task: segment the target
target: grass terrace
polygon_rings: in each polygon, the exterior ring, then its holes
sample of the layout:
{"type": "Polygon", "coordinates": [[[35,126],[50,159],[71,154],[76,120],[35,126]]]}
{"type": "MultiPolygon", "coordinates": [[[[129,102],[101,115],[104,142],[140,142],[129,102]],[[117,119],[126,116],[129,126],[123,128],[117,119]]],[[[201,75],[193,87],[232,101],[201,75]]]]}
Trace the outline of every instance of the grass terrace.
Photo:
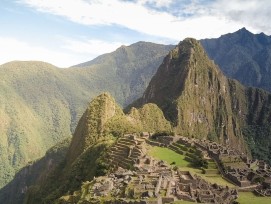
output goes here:
{"type": "Polygon", "coordinates": [[[175,165],[179,167],[186,167],[190,165],[190,162],[189,162],[183,159],[186,157],[183,155],[181,155],[175,152],[174,151],[164,147],[159,147],[155,146],[150,148],[149,154],[155,158],[162,160],[163,160],[169,164],[175,162],[175,165]]]}
{"type": "Polygon", "coordinates": [[[211,183],[216,183],[220,185],[231,187],[235,187],[235,185],[234,185],[222,178],[220,174],[216,173],[212,174],[203,174],[201,169],[199,169],[192,167],[190,162],[184,160],[185,156],[177,153],[174,151],[164,147],[160,147],[154,146],[150,148],[149,152],[150,156],[151,156],[158,159],[163,160],[169,164],[175,162],[175,165],[181,169],[181,170],[185,170],[189,171],[193,174],[196,174],[200,176],[207,181],[211,183]]]}
{"type": "Polygon", "coordinates": [[[239,196],[237,200],[240,204],[266,204],[271,203],[271,198],[269,197],[260,197],[255,195],[254,193],[250,192],[239,192],[238,194],[239,196]]]}

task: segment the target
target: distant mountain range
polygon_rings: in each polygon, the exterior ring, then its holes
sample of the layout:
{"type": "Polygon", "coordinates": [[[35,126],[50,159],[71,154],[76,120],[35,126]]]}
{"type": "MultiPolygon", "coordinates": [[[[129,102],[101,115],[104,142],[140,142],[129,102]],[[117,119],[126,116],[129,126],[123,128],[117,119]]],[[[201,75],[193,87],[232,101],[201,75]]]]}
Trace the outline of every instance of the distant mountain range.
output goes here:
{"type": "Polygon", "coordinates": [[[210,39],[200,40],[203,46],[211,59],[213,59],[219,66],[226,76],[235,79],[239,81],[246,86],[250,86],[262,88],[266,90],[271,91],[271,37],[266,35],[263,33],[257,34],[253,34],[244,28],[242,28],[236,32],[223,35],[219,38],[215,39],[210,39]]]}
{"type": "MultiPolygon", "coordinates": [[[[0,84],[0,161],[0,188],[12,179],[16,171],[31,161],[44,155],[49,148],[66,138],[71,136],[90,99],[104,91],[110,92],[119,104],[124,107],[141,96],[164,58],[175,46],[171,45],[161,45],[144,42],[139,42],[128,46],[122,46],[114,52],[100,56],[91,61],[80,64],[67,69],[60,69],[52,65],[42,62],[24,62],[16,61],[1,65],[0,70],[1,79],[0,84]]],[[[206,39],[201,42],[207,53],[228,77],[239,80],[243,84],[271,90],[271,54],[270,49],[271,37],[262,33],[255,35],[243,28],[237,32],[224,35],[217,39],[206,39]]],[[[248,142],[253,144],[255,137],[260,137],[259,132],[269,133],[268,127],[254,126],[262,119],[251,116],[247,118],[252,124],[242,131],[252,135],[248,142]],[[253,131],[256,127],[258,131],[253,131]]],[[[166,117],[174,123],[178,123],[172,106],[163,101],[163,111],[167,105],[166,117]]],[[[251,101],[260,101],[267,96],[264,91],[250,92],[251,101]]],[[[164,88],[172,85],[166,81],[161,84],[164,88]]],[[[259,114],[264,114],[265,109],[258,108],[259,114]]],[[[161,82],[165,79],[161,75],[161,82]]],[[[226,118],[221,114],[222,120],[226,118]]],[[[255,156],[260,153],[256,151],[255,156]]],[[[153,92],[149,90],[149,95],[153,92]]]]}

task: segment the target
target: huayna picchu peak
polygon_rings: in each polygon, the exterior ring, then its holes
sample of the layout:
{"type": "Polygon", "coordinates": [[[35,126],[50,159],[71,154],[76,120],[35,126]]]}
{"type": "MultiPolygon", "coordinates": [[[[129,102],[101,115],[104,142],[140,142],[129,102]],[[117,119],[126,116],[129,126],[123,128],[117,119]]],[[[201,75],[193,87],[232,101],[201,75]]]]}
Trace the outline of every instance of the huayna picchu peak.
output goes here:
{"type": "MultiPolygon", "coordinates": [[[[172,50],[166,57],[144,93],[142,98],[135,102],[136,105],[147,103],[156,103],[163,111],[167,119],[171,121],[177,133],[186,136],[192,136],[200,138],[212,138],[222,143],[229,143],[244,150],[246,149],[244,142],[243,136],[240,130],[240,125],[243,122],[239,118],[238,114],[242,107],[236,107],[237,111],[232,107],[231,94],[231,88],[236,82],[227,79],[214,62],[210,60],[199,42],[194,39],[187,38],[172,50]]],[[[237,87],[242,86],[238,84],[237,87]]]]}
{"type": "Polygon", "coordinates": [[[251,126],[259,126],[265,129],[270,122],[270,113],[269,108],[270,106],[269,93],[259,89],[245,87],[235,80],[226,78],[215,63],[208,56],[199,42],[194,39],[188,38],[181,42],[167,55],[149,84],[142,97],[129,106],[139,107],[146,103],[155,103],[162,109],[165,116],[173,124],[173,128],[176,133],[184,136],[202,138],[207,138],[223,144],[228,144],[244,152],[250,153],[246,141],[248,138],[257,143],[257,139],[255,135],[248,135],[247,128],[251,126]],[[261,121],[260,122],[260,118],[265,118],[261,121]]]}

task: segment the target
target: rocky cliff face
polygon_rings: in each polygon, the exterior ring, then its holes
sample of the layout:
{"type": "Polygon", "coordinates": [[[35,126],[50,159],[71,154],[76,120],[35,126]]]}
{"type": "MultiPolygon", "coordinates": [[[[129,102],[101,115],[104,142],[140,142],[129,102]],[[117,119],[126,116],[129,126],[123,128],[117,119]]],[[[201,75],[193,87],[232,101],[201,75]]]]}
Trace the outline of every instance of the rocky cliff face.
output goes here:
{"type": "MultiPolygon", "coordinates": [[[[228,144],[243,151],[247,151],[247,148],[242,130],[249,122],[248,116],[263,105],[263,102],[255,104],[256,97],[248,97],[250,91],[236,81],[227,79],[216,65],[208,57],[200,43],[193,39],[186,39],[168,54],[152,79],[142,98],[141,98],[132,105],[139,106],[146,103],[156,103],[163,111],[166,117],[174,124],[174,128],[177,133],[185,136],[212,139],[224,144],[228,144]],[[254,104],[253,109],[251,105],[254,104]]],[[[258,93],[260,90],[252,88],[253,92],[258,93]]]]}

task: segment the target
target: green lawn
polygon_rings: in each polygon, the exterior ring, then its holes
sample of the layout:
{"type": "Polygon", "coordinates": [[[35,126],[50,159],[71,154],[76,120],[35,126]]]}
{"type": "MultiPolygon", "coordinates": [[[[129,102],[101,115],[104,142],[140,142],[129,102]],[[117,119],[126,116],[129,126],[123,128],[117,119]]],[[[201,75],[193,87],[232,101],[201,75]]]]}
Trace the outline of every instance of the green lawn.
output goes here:
{"type": "Polygon", "coordinates": [[[271,203],[271,198],[269,197],[259,197],[255,195],[251,192],[240,192],[238,193],[239,197],[237,200],[239,203],[244,204],[266,204],[271,203]]]}
{"type": "MultiPolygon", "coordinates": [[[[166,161],[169,164],[173,162],[175,162],[178,167],[182,170],[186,170],[191,172],[192,174],[196,174],[200,176],[207,181],[211,183],[217,183],[217,184],[231,187],[235,187],[234,185],[225,180],[218,174],[202,174],[200,169],[198,169],[190,167],[190,163],[184,160],[185,155],[181,155],[167,148],[157,147],[151,147],[149,151],[149,154],[155,158],[166,161]]],[[[264,204],[271,203],[271,198],[265,197],[259,197],[250,192],[240,192],[238,193],[239,197],[237,201],[242,204],[264,204]]],[[[184,201],[177,201],[173,203],[176,204],[189,204],[192,202],[184,201]]]]}
{"type": "Polygon", "coordinates": [[[218,174],[202,174],[202,172],[200,169],[194,168],[190,166],[190,162],[184,160],[185,156],[183,155],[181,155],[167,148],[159,147],[153,146],[155,147],[151,147],[149,151],[149,154],[155,158],[166,161],[169,165],[170,164],[175,161],[175,165],[179,167],[180,167],[181,170],[185,170],[189,171],[193,174],[196,174],[200,176],[207,181],[211,183],[216,183],[219,185],[221,185],[231,187],[235,187],[235,186],[224,179],[218,174]]]}
{"type": "Polygon", "coordinates": [[[175,162],[175,165],[179,167],[186,167],[190,164],[189,162],[184,160],[185,156],[183,155],[181,155],[167,148],[161,147],[155,147],[157,146],[150,148],[149,154],[155,158],[162,160],[163,160],[169,164],[172,164],[170,163],[175,162]]]}
{"type": "Polygon", "coordinates": [[[176,201],[172,204],[191,204],[196,202],[184,201],[176,201]]]}

